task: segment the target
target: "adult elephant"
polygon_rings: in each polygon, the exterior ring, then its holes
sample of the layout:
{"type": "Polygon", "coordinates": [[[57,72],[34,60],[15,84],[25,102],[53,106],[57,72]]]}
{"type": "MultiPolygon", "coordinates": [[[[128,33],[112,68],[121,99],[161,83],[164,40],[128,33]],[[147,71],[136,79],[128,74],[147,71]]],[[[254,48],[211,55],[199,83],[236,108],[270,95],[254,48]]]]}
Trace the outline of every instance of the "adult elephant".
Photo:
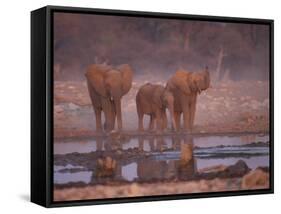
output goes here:
{"type": "Polygon", "coordinates": [[[106,65],[94,64],[89,66],[87,70],[85,75],[87,80],[88,89],[94,110],[96,118],[96,127],[97,131],[102,131],[101,118],[101,113],[103,110],[105,118],[104,129],[106,131],[110,131],[114,129],[115,119],[117,117],[118,130],[122,130],[122,123],[121,100],[122,96],[128,93],[132,85],[133,70],[129,65],[125,64],[117,67],[113,67],[106,65]]]}
{"type": "Polygon", "coordinates": [[[180,130],[180,120],[181,114],[183,114],[184,128],[185,131],[192,131],[195,115],[196,109],[197,95],[201,93],[201,91],[208,89],[210,85],[210,76],[207,66],[204,71],[198,72],[189,72],[182,70],[178,70],[167,82],[166,89],[173,93],[174,99],[174,115],[176,126],[176,130],[180,130]]]}
{"type": "Polygon", "coordinates": [[[174,108],[174,101],[173,94],[160,85],[156,84],[147,83],[140,87],[139,91],[137,92],[136,99],[136,104],[139,122],[139,131],[143,131],[143,118],[144,114],[150,115],[150,121],[149,130],[153,130],[155,122],[156,121],[158,131],[162,130],[167,128],[167,123],[166,108],[168,108],[170,114],[172,130],[175,125],[175,121],[173,116],[174,108]]]}

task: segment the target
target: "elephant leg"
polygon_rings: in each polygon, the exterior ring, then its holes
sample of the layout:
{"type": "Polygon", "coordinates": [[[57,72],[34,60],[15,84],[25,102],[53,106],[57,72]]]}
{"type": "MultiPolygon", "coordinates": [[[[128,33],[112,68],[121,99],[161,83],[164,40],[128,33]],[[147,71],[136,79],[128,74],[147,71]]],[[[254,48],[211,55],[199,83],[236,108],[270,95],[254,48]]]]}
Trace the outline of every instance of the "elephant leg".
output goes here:
{"type": "Polygon", "coordinates": [[[94,109],[96,121],[96,129],[98,132],[102,130],[101,119],[101,109],[96,108],[94,109]]]}
{"type": "Polygon", "coordinates": [[[180,130],[180,119],[181,113],[179,112],[174,112],[174,117],[176,125],[175,130],[178,131],[180,130]]]}
{"type": "Polygon", "coordinates": [[[155,119],[155,115],[153,114],[151,114],[150,117],[149,130],[153,131],[154,129],[155,119]]]}
{"type": "Polygon", "coordinates": [[[138,113],[138,117],[139,121],[138,126],[139,131],[144,131],[143,124],[143,120],[144,114],[142,113],[138,113]]]}
{"type": "Polygon", "coordinates": [[[196,107],[197,96],[195,96],[192,100],[190,107],[190,116],[191,114],[190,119],[190,123],[189,125],[191,130],[193,129],[194,121],[195,117],[196,107]]]}
{"type": "Polygon", "coordinates": [[[162,117],[162,114],[160,110],[157,110],[156,113],[156,117],[157,131],[162,131],[163,123],[163,121],[161,117],[162,117]]]}
{"type": "Polygon", "coordinates": [[[190,126],[191,114],[189,106],[188,108],[187,106],[183,112],[184,129],[186,131],[190,130],[190,126]]]}
{"type": "Polygon", "coordinates": [[[102,105],[101,100],[99,96],[95,91],[91,85],[89,81],[87,81],[88,90],[90,97],[94,112],[95,112],[96,126],[96,131],[100,132],[102,130],[101,119],[101,113],[102,105]]]}
{"type": "Polygon", "coordinates": [[[164,110],[166,109],[162,110],[161,114],[162,122],[162,130],[168,129],[167,128],[167,119],[166,110],[164,110]]]}
{"type": "Polygon", "coordinates": [[[102,103],[104,115],[105,116],[105,120],[104,127],[105,131],[110,131],[114,129],[115,120],[116,116],[113,102],[109,99],[105,98],[102,98],[102,103]]]}
{"type": "Polygon", "coordinates": [[[118,98],[117,97],[114,101],[115,109],[117,120],[117,126],[119,131],[123,130],[122,129],[122,119],[121,104],[121,97],[120,99],[118,98]]]}
{"type": "Polygon", "coordinates": [[[140,107],[140,102],[138,98],[138,95],[136,99],[136,103],[138,118],[138,130],[142,132],[143,130],[144,132],[143,124],[143,120],[144,114],[140,107]]]}

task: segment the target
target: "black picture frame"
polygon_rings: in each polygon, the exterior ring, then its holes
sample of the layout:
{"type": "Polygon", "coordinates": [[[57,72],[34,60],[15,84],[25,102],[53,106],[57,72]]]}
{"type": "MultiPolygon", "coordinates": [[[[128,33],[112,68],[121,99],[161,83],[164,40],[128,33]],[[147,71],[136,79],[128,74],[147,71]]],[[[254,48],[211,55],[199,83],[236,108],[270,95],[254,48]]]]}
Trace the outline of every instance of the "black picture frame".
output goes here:
{"type": "Polygon", "coordinates": [[[274,21],[267,19],[258,19],[226,17],[178,14],[166,13],[149,12],[114,10],[56,6],[47,6],[31,12],[31,201],[45,207],[54,207],[84,205],[135,202],[184,199],[214,197],[248,195],[274,193],[274,76],[274,21]],[[261,190],[230,191],[173,195],[138,197],[90,200],[86,200],[58,202],[53,202],[53,103],[53,12],[106,15],[121,16],[146,17],[176,19],[180,19],[210,21],[216,21],[236,23],[263,24],[270,26],[270,72],[269,76],[270,86],[270,129],[269,133],[271,146],[270,147],[270,188],[261,190]]]}

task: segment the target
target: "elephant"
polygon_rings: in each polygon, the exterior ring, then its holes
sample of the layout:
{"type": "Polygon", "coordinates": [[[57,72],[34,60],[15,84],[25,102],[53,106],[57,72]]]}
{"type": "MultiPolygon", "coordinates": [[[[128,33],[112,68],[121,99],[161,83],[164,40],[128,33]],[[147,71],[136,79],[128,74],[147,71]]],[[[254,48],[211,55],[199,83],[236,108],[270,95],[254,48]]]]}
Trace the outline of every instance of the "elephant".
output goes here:
{"type": "Polygon", "coordinates": [[[193,137],[191,136],[183,136],[180,143],[180,159],[178,160],[176,160],[176,171],[175,169],[178,178],[180,179],[193,180],[196,175],[198,170],[197,169],[197,165],[196,160],[194,157],[194,148],[193,137]]]}
{"type": "Polygon", "coordinates": [[[155,122],[156,120],[157,127],[157,131],[162,131],[167,128],[167,123],[166,108],[168,108],[170,115],[172,126],[172,130],[175,125],[175,121],[173,116],[174,108],[173,104],[174,100],[172,93],[166,90],[163,86],[156,84],[147,83],[141,86],[136,96],[136,103],[137,111],[139,122],[139,131],[144,131],[143,124],[143,118],[144,114],[150,115],[150,119],[149,130],[153,130],[155,122]]]}
{"type": "Polygon", "coordinates": [[[174,100],[174,113],[175,125],[177,132],[180,128],[180,120],[181,114],[183,114],[184,130],[192,132],[194,121],[196,109],[197,95],[201,93],[203,90],[207,90],[210,86],[210,74],[207,66],[204,71],[196,72],[188,72],[182,69],[176,71],[174,75],[168,80],[166,86],[167,90],[173,94],[174,100]]]}
{"type": "Polygon", "coordinates": [[[87,69],[85,74],[87,81],[88,89],[91,100],[95,114],[96,120],[96,129],[99,133],[102,129],[101,120],[101,116],[102,110],[105,116],[104,131],[110,131],[114,129],[115,121],[115,117],[117,120],[118,130],[122,130],[122,120],[121,103],[121,99],[124,95],[128,93],[132,86],[133,70],[128,64],[124,64],[117,67],[114,67],[102,64],[91,64],[87,69]]]}

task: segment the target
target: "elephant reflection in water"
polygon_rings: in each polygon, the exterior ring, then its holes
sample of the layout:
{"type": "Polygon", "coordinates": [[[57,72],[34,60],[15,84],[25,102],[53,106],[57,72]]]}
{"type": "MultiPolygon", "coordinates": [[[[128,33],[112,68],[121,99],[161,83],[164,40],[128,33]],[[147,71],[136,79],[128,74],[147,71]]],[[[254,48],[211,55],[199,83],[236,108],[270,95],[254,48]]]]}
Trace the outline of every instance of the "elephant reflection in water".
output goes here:
{"type": "Polygon", "coordinates": [[[99,151],[103,151],[103,150],[107,151],[111,151],[118,147],[118,143],[117,145],[115,142],[108,139],[103,138],[101,137],[97,137],[96,140],[96,145],[97,149],[95,150],[99,151]]]}
{"type": "Polygon", "coordinates": [[[180,136],[174,135],[176,136],[172,136],[171,138],[172,144],[172,149],[175,150],[180,150],[181,148],[181,141],[182,137],[180,136]]]}
{"type": "MultiPolygon", "coordinates": [[[[154,179],[162,179],[167,177],[166,173],[168,170],[168,165],[165,160],[143,159],[137,162],[137,171],[138,179],[142,181],[150,181],[154,179]]],[[[144,137],[142,136],[138,138],[139,142],[139,149],[140,151],[144,151],[144,144],[147,142],[149,146],[149,151],[152,152],[162,152],[165,142],[162,136],[154,136],[144,137]]]]}
{"type": "Polygon", "coordinates": [[[144,147],[145,141],[147,141],[149,146],[149,150],[150,152],[154,152],[156,151],[161,152],[163,151],[166,144],[166,141],[165,141],[163,136],[147,136],[149,137],[140,136],[138,139],[138,144],[139,151],[144,151],[144,147]]]}
{"type": "Polygon", "coordinates": [[[130,141],[130,137],[122,135],[118,136],[113,136],[111,135],[106,138],[102,137],[97,137],[96,139],[97,151],[103,151],[101,150],[110,151],[114,151],[120,149],[122,149],[122,145],[130,141]]]}
{"type": "Polygon", "coordinates": [[[167,162],[164,160],[142,160],[138,162],[137,167],[137,172],[138,178],[142,181],[150,181],[154,179],[159,179],[168,178],[167,176],[168,166],[167,162]]]}
{"type": "Polygon", "coordinates": [[[119,149],[122,149],[122,145],[121,143],[110,138],[108,138],[104,140],[104,145],[105,151],[115,151],[119,149]]]}
{"type": "Polygon", "coordinates": [[[180,161],[179,159],[176,163],[177,173],[177,177],[183,179],[191,179],[196,175],[197,169],[196,165],[196,161],[193,154],[193,149],[194,145],[193,142],[193,138],[189,136],[185,136],[181,142],[180,145],[180,161]]]}
{"type": "Polygon", "coordinates": [[[97,159],[95,170],[93,172],[91,180],[92,183],[101,182],[111,181],[113,179],[120,179],[121,177],[121,169],[122,167],[118,161],[110,156],[105,156],[107,157],[101,157],[97,159]]]}
{"type": "MultiPolygon", "coordinates": [[[[148,144],[150,148],[148,151],[160,154],[159,159],[152,156],[148,158],[135,159],[131,160],[118,160],[111,157],[106,156],[100,157],[97,161],[97,166],[95,172],[93,176],[92,180],[96,182],[99,181],[105,182],[114,179],[124,179],[122,175],[122,167],[123,167],[133,162],[136,163],[136,170],[137,176],[140,181],[148,181],[155,180],[172,179],[176,178],[180,179],[185,180],[193,179],[197,172],[196,162],[193,153],[193,138],[189,136],[174,136],[169,139],[172,141],[172,147],[168,149],[163,136],[148,136],[144,137],[138,137],[139,148],[140,152],[145,150],[145,143],[149,143],[148,144]],[[180,151],[179,156],[176,160],[172,158],[167,157],[165,153],[165,149],[176,151],[180,151]]],[[[108,138],[104,145],[105,151],[113,151],[112,144],[112,139],[108,138]]],[[[99,149],[103,147],[103,145],[98,147],[99,149]]],[[[177,152],[175,154],[177,157],[177,152]]],[[[121,145],[117,143],[117,145],[121,145]]]]}
{"type": "Polygon", "coordinates": [[[116,160],[115,160],[109,156],[108,156],[104,158],[100,158],[97,160],[96,175],[98,177],[110,177],[114,175],[115,174],[116,166],[116,160]]]}
{"type": "MultiPolygon", "coordinates": [[[[160,136],[139,136],[138,139],[139,147],[138,147],[140,151],[144,151],[145,143],[147,142],[149,146],[149,151],[153,152],[156,151],[160,152],[164,150],[165,146],[167,146],[167,144],[165,138],[166,137],[160,136]]],[[[174,150],[180,150],[182,137],[177,135],[171,137],[172,146],[171,149],[174,150]]]]}
{"type": "MultiPolygon", "coordinates": [[[[145,159],[138,162],[137,169],[138,178],[141,180],[162,179],[178,178],[186,180],[191,179],[194,177],[197,171],[196,168],[196,164],[193,153],[193,141],[192,137],[182,137],[176,136],[171,138],[173,143],[172,148],[176,147],[180,149],[180,155],[179,160],[165,159],[166,160],[145,159]]],[[[150,150],[156,152],[162,152],[165,144],[162,137],[155,137],[152,142],[157,142],[157,150],[150,150]]],[[[144,138],[140,138],[140,141],[139,141],[141,149],[143,150],[144,138]]]]}
{"type": "Polygon", "coordinates": [[[105,138],[99,137],[97,137],[96,140],[96,151],[102,151],[104,147],[103,143],[104,139],[105,138]]]}
{"type": "MultiPolygon", "coordinates": [[[[140,136],[138,139],[138,147],[139,151],[144,151],[144,147],[145,139],[143,136],[140,136]]],[[[150,150],[152,151],[151,141],[149,139],[150,150]]],[[[153,140],[152,143],[153,145],[153,140]]]]}

